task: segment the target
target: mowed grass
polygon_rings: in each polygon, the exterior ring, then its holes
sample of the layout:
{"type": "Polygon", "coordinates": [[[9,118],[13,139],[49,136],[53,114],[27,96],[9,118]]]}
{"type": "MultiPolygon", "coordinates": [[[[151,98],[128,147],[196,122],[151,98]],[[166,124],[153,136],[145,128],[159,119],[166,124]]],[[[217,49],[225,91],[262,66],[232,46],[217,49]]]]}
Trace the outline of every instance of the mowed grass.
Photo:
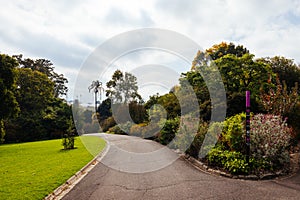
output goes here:
{"type": "Polygon", "coordinates": [[[75,143],[76,150],[62,150],[62,139],[34,142],[16,144],[0,145],[0,199],[42,199],[59,186],[64,183],[73,175],[94,158],[89,151],[93,153],[100,152],[105,146],[105,141],[99,137],[93,136],[84,136],[76,138],[75,143]],[[85,147],[85,143],[88,143],[89,152],[85,147]],[[81,139],[85,140],[83,145],[81,139]]]}

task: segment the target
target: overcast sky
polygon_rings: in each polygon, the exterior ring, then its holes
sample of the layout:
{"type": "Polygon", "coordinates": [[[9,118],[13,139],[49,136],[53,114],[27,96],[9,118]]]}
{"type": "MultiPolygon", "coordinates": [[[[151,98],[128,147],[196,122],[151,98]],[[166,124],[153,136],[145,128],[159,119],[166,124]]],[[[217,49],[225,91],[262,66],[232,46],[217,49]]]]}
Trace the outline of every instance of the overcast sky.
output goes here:
{"type": "MultiPolygon", "coordinates": [[[[89,0],[20,0],[8,1],[0,0],[0,52],[11,55],[16,54],[22,54],[26,57],[35,58],[45,58],[51,60],[59,73],[63,73],[69,80],[70,91],[68,99],[73,99],[73,91],[77,75],[82,65],[90,54],[100,45],[107,40],[119,34],[129,31],[142,28],[156,28],[172,30],[184,35],[198,43],[204,50],[223,41],[244,45],[257,57],[280,55],[294,59],[298,64],[300,60],[300,0],[243,0],[144,0],[109,1],[89,0]]],[[[127,58],[126,66],[135,62],[134,58],[127,58]]],[[[92,96],[83,98],[86,103],[93,100],[92,96]]],[[[186,66],[188,70],[190,66],[186,66]]]]}

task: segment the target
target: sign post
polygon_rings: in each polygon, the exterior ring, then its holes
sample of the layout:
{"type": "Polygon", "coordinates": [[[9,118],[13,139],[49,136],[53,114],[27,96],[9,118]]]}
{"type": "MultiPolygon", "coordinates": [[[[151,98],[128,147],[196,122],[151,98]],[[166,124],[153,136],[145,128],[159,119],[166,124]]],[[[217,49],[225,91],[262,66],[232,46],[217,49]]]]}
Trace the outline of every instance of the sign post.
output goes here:
{"type": "Polygon", "coordinates": [[[246,144],[246,160],[249,165],[250,149],[250,91],[246,91],[246,142],[245,140],[246,144]]]}

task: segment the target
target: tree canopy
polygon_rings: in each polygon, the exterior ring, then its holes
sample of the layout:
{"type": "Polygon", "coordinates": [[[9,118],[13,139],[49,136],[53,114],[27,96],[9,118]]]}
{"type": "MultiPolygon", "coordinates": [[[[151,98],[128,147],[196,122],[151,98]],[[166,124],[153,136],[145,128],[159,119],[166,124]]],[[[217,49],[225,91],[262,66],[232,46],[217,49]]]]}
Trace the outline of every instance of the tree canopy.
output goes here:
{"type": "Polygon", "coordinates": [[[13,58],[7,55],[1,54],[0,55],[0,121],[9,117],[14,116],[18,113],[19,109],[18,108],[18,102],[16,101],[15,92],[17,88],[16,81],[16,69],[18,65],[17,61],[13,58]]]}
{"type": "Polygon", "coordinates": [[[138,92],[137,79],[133,74],[126,72],[124,73],[119,70],[116,70],[112,76],[112,79],[106,83],[107,88],[106,92],[106,96],[110,98],[111,98],[112,102],[115,103],[129,103],[133,101],[140,101],[142,100],[141,96],[138,92]]]}
{"type": "Polygon", "coordinates": [[[66,84],[68,80],[62,75],[57,74],[54,70],[53,64],[49,60],[43,59],[39,59],[33,60],[29,58],[23,60],[22,55],[16,56],[1,55],[0,80],[0,89],[1,93],[0,98],[0,131],[6,142],[14,142],[31,141],[44,139],[59,138],[69,129],[72,130],[68,126],[73,123],[69,123],[72,118],[71,108],[60,96],[66,94],[67,90],[66,84]]]}
{"type": "Polygon", "coordinates": [[[31,69],[35,71],[38,71],[46,75],[54,84],[54,93],[55,97],[63,96],[67,94],[68,90],[67,86],[65,85],[69,82],[68,81],[64,76],[63,74],[59,74],[54,71],[54,67],[51,61],[46,59],[38,59],[34,60],[29,58],[23,58],[23,54],[14,56],[17,60],[21,68],[27,68],[31,69]]]}
{"type": "MultiPolygon", "coordinates": [[[[264,63],[269,66],[273,73],[274,73],[278,76],[279,80],[286,83],[288,92],[289,90],[290,92],[295,85],[295,83],[300,83],[300,66],[295,63],[294,60],[290,59],[280,56],[274,56],[276,57],[271,57],[261,58],[257,60],[263,63],[264,63]]],[[[300,92],[300,88],[298,91],[300,92]]]]}
{"type": "Polygon", "coordinates": [[[206,50],[206,54],[207,52],[213,61],[214,60],[218,59],[228,54],[233,55],[237,57],[241,57],[245,54],[249,54],[249,50],[245,48],[241,45],[237,45],[237,46],[233,43],[229,43],[229,44],[225,42],[221,42],[220,44],[213,45],[212,47],[206,50]]]}
{"type": "Polygon", "coordinates": [[[4,142],[5,130],[4,123],[4,119],[15,116],[18,114],[19,110],[18,103],[16,100],[15,94],[13,93],[17,90],[16,83],[16,74],[15,69],[16,71],[17,64],[16,60],[7,55],[1,54],[0,55],[0,143],[4,142]]]}

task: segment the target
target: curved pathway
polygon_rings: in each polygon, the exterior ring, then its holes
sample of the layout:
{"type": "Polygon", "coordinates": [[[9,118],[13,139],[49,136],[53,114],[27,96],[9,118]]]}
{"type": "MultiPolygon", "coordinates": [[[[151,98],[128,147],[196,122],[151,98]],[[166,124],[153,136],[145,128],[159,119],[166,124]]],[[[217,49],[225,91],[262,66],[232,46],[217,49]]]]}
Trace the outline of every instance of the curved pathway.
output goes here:
{"type": "Polygon", "coordinates": [[[193,166],[177,156],[177,154],[152,141],[140,139],[135,137],[115,135],[99,134],[95,134],[107,140],[110,147],[107,153],[104,157],[68,194],[63,197],[64,200],[85,199],[127,199],[131,200],[138,199],[234,199],[252,200],[257,199],[300,199],[300,175],[298,174],[290,178],[277,180],[265,181],[254,181],[236,180],[212,175],[199,171],[193,166]],[[148,160],[142,159],[141,154],[145,154],[148,160]],[[158,151],[160,156],[156,157],[158,151]],[[170,162],[166,164],[165,160],[170,162]]]}

